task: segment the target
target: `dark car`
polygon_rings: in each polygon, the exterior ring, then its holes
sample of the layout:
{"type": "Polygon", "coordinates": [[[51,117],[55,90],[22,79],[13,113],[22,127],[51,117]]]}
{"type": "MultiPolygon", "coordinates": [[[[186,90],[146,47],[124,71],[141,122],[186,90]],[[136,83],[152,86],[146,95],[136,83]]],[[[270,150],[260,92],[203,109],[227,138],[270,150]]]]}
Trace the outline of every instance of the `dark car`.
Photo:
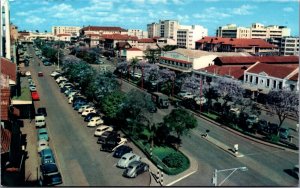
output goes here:
{"type": "Polygon", "coordinates": [[[43,62],[44,66],[51,66],[52,64],[52,63],[48,61],[44,61],[46,62],[43,62]]]}
{"type": "Polygon", "coordinates": [[[45,185],[55,185],[62,184],[62,178],[60,172],[59,172],[57,167],[55,163],[47,163],[43,165],[40,165],[41,175],[42,173],[40,184],[45,185]]]}
{"type": "Polygon", "coordinates": [[[113,155],[113,157],[117,158],[121,158],[124,154],[131,152],[132,152],[132,148],[128,146],[124,145],[123,145],[119,147],[115,150],[115,151],[113,155]]]}
{"type": "Polygon", "coordinates": [[[104,144],[108,139],[112,139],[114,138],[116,139],[121,136],[118,134],[116,133],[118,132],[112,131],[107,131],[105,132],[98,138],[97,143],[100,144],[104,144]]]}
{"type": "Polygon", "coordinates": [[[156,113],[157,111],[157,107],[155,106],[151,106],[153,107],[149,107],[149,109],[148,109],[150,113],[156,113]]]}
{"type": "Polygon", "coordinates": [[[134,178],[138,175],[149,170],[149,165],[143,162],[139,161],[134,161],[132,162],[131,162],[123,173],[123,176],[128,177],[134,178]]]}
{"type": "Polygon", "coordinates": [[[42,115],[47,116],[46,108],[45,107],[41,107],[37,109],[37,114],[38,114],[42,115]]]}
{"type": "Polygon", "coordinates": [[[115,150],[123,145],[127,140],[128,139],[117,137],[110,137],[106,139],[105,143],[102,144],[100,150],[101,151],[111,152],[115,151],[115,150]]]}
{"type": "Polygon", "coordinates": [[[77,111],[78,111],[80,107],[87,104],[87,102],[83,101],[76,103],[74,107],[72,108],[77,111]]]}
{"type": "Polygon", "coordinates": [[[288,138],[290,134],[289,133],[289,129],[285,128],[280,128],[279,130],[279,134],[280,138],[284,139],[288,139],[288,138]]]}
{"type": "Polygon", "coordinates": [[[81,96],[77,96],[73,98],[73,102],[72,106],[74,107],[77,103],[88,102],[87,99],[86,99],[81,96]]]}
{"type": "Polygon", "coordinates": [[[84,121],[89,122],[90,120],[91,119],[96,116],[99,116],[99,114],[95,113],[89,113],[89,115],[88,113],[86,117],[85,115],[84,121]]]}

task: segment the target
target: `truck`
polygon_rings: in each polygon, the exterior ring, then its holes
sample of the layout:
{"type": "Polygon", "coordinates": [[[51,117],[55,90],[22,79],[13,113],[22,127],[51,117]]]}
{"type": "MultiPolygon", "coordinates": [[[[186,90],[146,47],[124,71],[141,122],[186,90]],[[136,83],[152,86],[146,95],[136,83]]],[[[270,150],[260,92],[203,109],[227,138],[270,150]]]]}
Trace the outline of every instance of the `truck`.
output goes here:
{"type": "Polygon", "coordinates": [[[153,102],[157,105],[158,108],[168,108],[169,106],[169,101],[168,96],[158,92],[155,92],[151,93],[152,97],[151,97],[153,102]]]}

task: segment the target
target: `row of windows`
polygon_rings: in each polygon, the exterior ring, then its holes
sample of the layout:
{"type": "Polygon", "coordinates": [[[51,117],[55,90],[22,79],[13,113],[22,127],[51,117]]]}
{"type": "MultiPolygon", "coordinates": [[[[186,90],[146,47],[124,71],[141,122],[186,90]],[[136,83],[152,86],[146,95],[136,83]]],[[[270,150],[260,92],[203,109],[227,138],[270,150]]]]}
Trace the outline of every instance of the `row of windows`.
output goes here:
{"type": "Polygon", "coordinates": [[[192,65],[191,64],[187,64],[171,61],[167,60],[163,60],[164,63],[175,66],[183,67],[188,68],[192,68],[192,65]]]}
{"type": "Polygon", "coordinates": [[[259,77],[250,75],[246,75],[246,82],[251,82],[252,84],[254,80],[254,82],[257,86],[258,84],[263,85],[263,83],[266,87],[270,87],[271,84],[271,88],[275,89],[276,87],[277,82],[278,84],[278,88],[281,89],[282,89],[282,83],[283,85],[282,81],[278,81],[274,80],[271,81],[270,79],[261,79],[259,84],[259,77]],[[267,81],[266,82],[266,83],[263,82],[267,81]],[[270,83],[271,82],[273,83],[270,83]]]}

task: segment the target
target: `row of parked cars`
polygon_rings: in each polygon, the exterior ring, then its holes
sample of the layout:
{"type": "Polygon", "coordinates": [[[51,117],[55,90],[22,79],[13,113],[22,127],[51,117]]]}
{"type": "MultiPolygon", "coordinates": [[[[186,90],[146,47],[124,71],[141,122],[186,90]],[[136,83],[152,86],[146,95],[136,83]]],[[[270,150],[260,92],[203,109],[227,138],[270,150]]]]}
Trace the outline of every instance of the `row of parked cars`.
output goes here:
{"type": "Polygon", "coordinates": [[[141,161],[141,157],[134,153],[133,154],[132,148],[126,145],[127,139],[120,136],[113,126],[105,125],[104,123],[103,116],[98,109],[95,108],[94,104],[88,101],[85,96],[81,95],[79,90],[71,83],[62,74],[58,72],[52,72],[51,74],[59,86],[61,92],[65,94],[68,98],[68,102],[72,104],[73,109],[77,111],[83,118],[84,116],[84,121],[87,122],[87,127],[95,127],[94,135],[97,139],[97,143],[101,144],[100,151],[110,152],[114,152],[112,157],[120,158],[116,166],[120,168],[125,168],[123,175],[126,177],[136,177],[137,175],[149,170],[149,165],[141,161]]]}

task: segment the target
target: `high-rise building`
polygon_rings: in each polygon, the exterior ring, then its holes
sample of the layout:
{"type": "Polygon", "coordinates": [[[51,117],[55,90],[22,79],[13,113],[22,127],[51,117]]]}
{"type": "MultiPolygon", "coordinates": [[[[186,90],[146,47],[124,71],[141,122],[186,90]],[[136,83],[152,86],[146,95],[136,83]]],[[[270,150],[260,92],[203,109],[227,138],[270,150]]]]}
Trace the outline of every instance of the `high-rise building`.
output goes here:
{"type": "Polygon", "coordinates": [[[225,26],[220,26],[216,31],[216,36],[226,38],[258,38],[263,39],[274,38],[290,36],[290,34],[291,30],[285,26],[279,26],[275,25],[265,26],[262,24],[258,23],[254,23],[249,27],[239,27],[235,24],[229,24],[225,26]]]}
{"type": "Polygon", "coordinates": [[[181,25],[178,30],[177,33],[177,45],[182,48],[193,49],[195,49],[195,42],[200,39],[208,35],[208,30],[205,28],[199,25],[186,26],[182,25],[181,25]]]}
{"type": "Polygon", "coordinates": [[[0,32],[1,36],[0,45],[0,56],[6,57],[7,59],[11,59],[11,50],[10,31],[10,13],[9,4],[8,0],[1,0],[0,3],[0,15],[1,13],[0,22],[0,32]]]}
{"type": "Polygon", "coordinates": [[[299,38],[297,37],[284,37],[283,39],[282,37],[279,48],[280,52],[280,55],[286,56],[290,55],[294,55],[299,56],[299,38]]]}
{"type": "Polygon", "coordinates": [[[152,23],[147,25],[148,34],[148,38],[159,37],[167,38],[175,40],[177,45],[182,48],[193,49],[195,49],[195,41],[196,41],[208,35],[208,30],[205,28],[199,25],[185,26],[187,25],[180,25],[178,21],[174,20],[167,20],[161,21],[160,19],[159,23],[152,23]]]}
{"type": "Polygon", "coordinates": [[[56,36],[60,34],[69,34],[73,36],[79,36],[79,32],[81,28],[82,27],[72,26],[53,26],[52,29],[52,34],[56,36]]]}

